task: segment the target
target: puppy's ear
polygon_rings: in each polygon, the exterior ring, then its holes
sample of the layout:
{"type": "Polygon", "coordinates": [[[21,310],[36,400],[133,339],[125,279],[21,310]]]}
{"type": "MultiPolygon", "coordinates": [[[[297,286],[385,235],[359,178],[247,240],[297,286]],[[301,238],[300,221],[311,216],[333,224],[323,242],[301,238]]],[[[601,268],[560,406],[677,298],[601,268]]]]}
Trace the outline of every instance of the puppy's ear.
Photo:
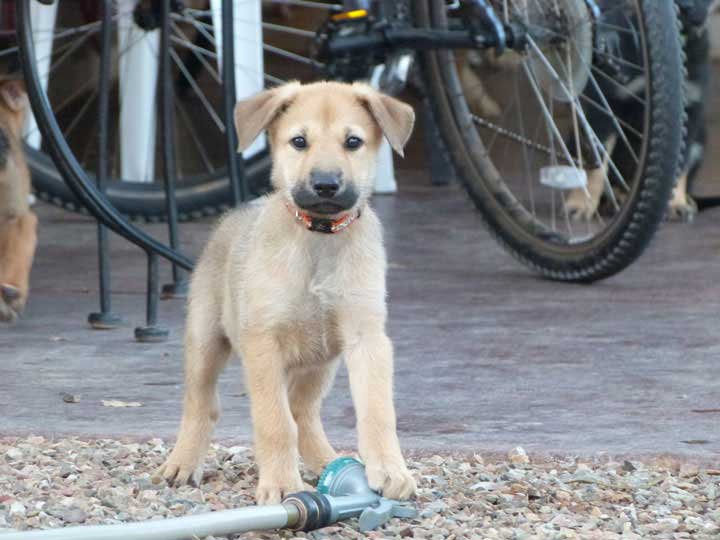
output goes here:
{"type": "Polygon", "coordinates": [[[24,111],[28,105],[28,100],[23,81],[18,79],[12,79],[8,80],[0,81],[0,98],[9,109],[16,112],[24,111]]]}
{"type": "Polygon", "coordinates": [[[392,147],[400,156],[404,156],[404,147],[411,135],[415,119],[415,115],[411,106],[401,101],[377,91],[367,84],[355,83],[353,86],[362,104],[368,109],[392,147]]]}
{"type": "Polygon", "coordinates": [[[296,95],[301,85],[295,81],[282,86],[264,91],[236,104],[234,112],[234,119],[238,140],[238,151],[241,152],[249,147],[259,134],[271,124],[296,95]]]}

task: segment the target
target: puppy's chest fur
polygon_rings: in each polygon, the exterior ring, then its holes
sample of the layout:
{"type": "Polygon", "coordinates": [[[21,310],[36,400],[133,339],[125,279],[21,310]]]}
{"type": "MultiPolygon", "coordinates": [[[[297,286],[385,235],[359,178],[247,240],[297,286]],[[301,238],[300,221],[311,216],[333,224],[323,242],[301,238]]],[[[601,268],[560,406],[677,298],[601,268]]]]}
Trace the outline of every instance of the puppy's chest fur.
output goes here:
{"type": "Polygon", "coordinates": [[[341,295],[337,264],[333,253],[325,254],[316,252],[299,272],[301,286],[288,291],[286,308],[284,320],[275,326],[274,330],[291,363],[303,365],[331,360],[340,354],[341,345],[337,329],[337,310],[341,295]]]}
{"type": "Polygon", "coordinates": [[[301,366],[315,364],[332,360],[340,354],[342,346],[338,331],[337,318],[338,310],[349,284],[344,283],[343,254],[343,245],[334,238],[328,238],[319,235],[300,245],[290,244],[278,248],[267,262],[264,273],[255,272],[249,288],[248,301],[246,305],[248,321],[259,330],[272,333],[282,348],[288,364],[301,366]]]}

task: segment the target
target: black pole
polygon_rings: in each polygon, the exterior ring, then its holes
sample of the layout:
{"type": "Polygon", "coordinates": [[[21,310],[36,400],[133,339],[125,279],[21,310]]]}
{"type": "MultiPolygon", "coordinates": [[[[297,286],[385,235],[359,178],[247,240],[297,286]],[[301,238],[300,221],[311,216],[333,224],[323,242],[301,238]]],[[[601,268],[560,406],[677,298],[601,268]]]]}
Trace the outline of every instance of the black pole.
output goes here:
{"type": "Polygon", "coordinates": [[[222,4],[222,72],[224,93],[223,98],[227,151],[228,175],[230,180],[232,201],[233,206],[236,206],[247,198],[247,190],[243,157],[238,152],[238,144],[234,121],[234,109],[236,101],[234,42],[233,0],[224,0],[222,4]]]}
{"type": "Polygon", "coordinates": [[[147,253],[147,280],[146,303],[146,326],[135,328],[134,334],[137,341],[146,343],[161,342],[165,341],[169,334],[168,330],[157,325],[158,318],[157,314],[158,310],[159,290],[159,278],[158,257],[156,253],[149,251],[147,253]]]}
{"type": "MultiPolygon", "coordinates": [[[[174,96],[174,83],[171,66],[171,54],[172,50],[170,21],[171,13],[171,0],[161,0],[160,27],[161,34],[159,59],[160,77],[160,86],[158,96],[160,102],[161,132],[161,144],[163,156],[163,168],[166,208],[170,249],[178,251],[179,242],[177,201],[175,191],[177,170],[176,165],[175,139],[174,96]]],[[[182,271],[174,262],[172,266],[173,283],[163,286],[163,298],[184,296],[188,287],[182,271]]]]}
{"type": "MultiPolygon", "coordinates": [[[[98,149],[96,179],[98,190],[103,193],[107,182],[109,166],[108,145],[110,85],[111,67],[112,35],[112,0],[104,0],[101,24],[99,80],[98,91],[98,149]]],[[[120,318],[112,313],[111,300],[110,265],[108,239],[108,229],[99,221],[97,227],[100,311],[88,314],[88,323],[95,329],[109,329],[116,328],[121,322],[120,318]]]]}

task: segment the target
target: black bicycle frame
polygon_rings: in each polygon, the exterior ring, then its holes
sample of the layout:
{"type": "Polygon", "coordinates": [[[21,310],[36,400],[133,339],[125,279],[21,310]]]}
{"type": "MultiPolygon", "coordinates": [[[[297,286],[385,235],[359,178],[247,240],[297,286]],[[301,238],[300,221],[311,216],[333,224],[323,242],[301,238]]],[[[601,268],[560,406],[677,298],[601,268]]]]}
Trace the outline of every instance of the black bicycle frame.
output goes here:
{"type": "MultiPolygon", "coordinates": [[[[371,51],[381,49],[403,48],[417,50],[468,48],[484,49],[495,48],[498,54],[502,53],[506,47],[520,47],[523,43],[524,29],[519,26],[502,24],[493,7],[485,0],[467,0],[458,2],[458,6],[465,4],[474,9],[479,17],[481,25],[479,29],[471,28],[459,30],[438,30],[407,27],[394,28],[381,21],[376,30],[364,35],[337,36],[328,44],[326,52],[332,56],[361,51],[371,51]]],[[[380,9],[383,3],[376,0],[344,0],[343,5],[344,11],[364,10],[369,14],[382,16],[380,9]]]]}

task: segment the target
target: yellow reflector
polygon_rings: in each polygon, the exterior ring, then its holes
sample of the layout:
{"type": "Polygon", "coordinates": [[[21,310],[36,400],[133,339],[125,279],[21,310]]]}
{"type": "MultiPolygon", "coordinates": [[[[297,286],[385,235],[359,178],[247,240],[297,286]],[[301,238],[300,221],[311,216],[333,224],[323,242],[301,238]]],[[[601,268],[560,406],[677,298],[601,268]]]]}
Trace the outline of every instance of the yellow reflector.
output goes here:
{"type": "Polygon", "coordinates": [[[337,14],[332,16],[332,20],[336,21],[354,19],[358,19],[362,18],[367,17],[368,13],[367,10],[361,9],[357,9],[359,10],[354,10],[337,14]]]}

